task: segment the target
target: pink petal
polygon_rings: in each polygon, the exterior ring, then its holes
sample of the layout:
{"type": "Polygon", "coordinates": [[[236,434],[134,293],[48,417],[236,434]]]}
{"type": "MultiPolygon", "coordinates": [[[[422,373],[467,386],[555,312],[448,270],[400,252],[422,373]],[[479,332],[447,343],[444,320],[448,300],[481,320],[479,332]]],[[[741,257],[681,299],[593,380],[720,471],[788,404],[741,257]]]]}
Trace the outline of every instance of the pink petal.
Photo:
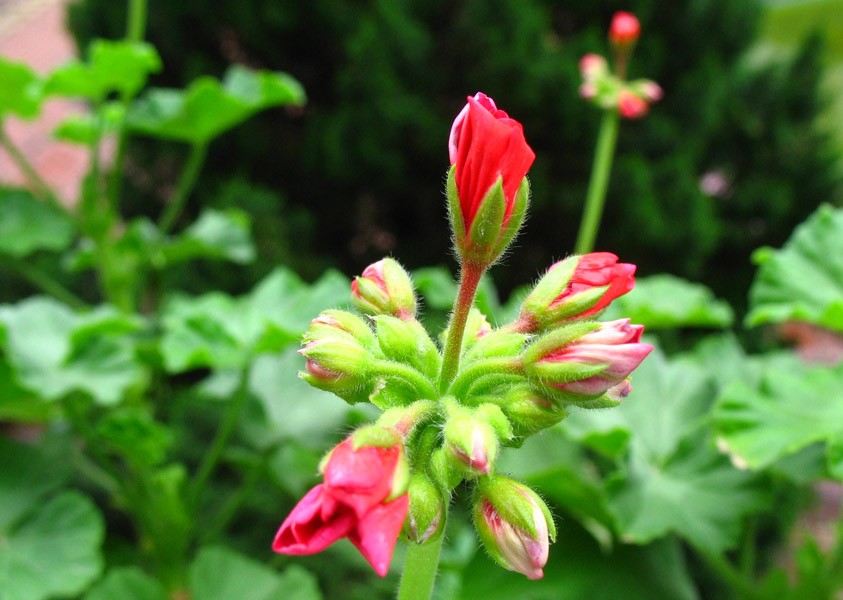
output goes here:
{"type": "Polygon", "coordinates": [[[387,574],[394,548],[408,511],[409,503],[409,495],[405,494],[391,502],[377,505],[362,518],[354,529],[348,536],[350,540],[358,549],[379,576],[383,577],[387,574]]]}

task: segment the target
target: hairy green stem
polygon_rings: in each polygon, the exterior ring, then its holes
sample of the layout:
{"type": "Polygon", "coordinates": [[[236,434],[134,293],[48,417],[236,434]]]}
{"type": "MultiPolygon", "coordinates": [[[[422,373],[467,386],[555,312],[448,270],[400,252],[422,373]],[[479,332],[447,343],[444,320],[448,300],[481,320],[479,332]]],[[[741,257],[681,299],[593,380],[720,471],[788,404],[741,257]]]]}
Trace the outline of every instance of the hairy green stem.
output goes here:
{"type": "Polygon", "coordinates": [[[599,132],[591,176],[589,184],[585,208],[578,234],[575,250],[578,255],[592,252],[599,228],[618,135],[620,116],[616,109],[605,110],[599,132]]]}
{"type": "Polygon", "coordinates": [[[159,228],[164,235],[169,232],[178,220],[194,187],[200,171],[205,161],[207,146],[203,144],[193,144],[190,153],[174,194],[165,208],[159,221],[159,228]]]}
{"type": "Polygon", "coordinates": [[[235,428],[249,394],[248,383],[249,369],[245,366],[241,373],[240,382],[234,397],[230,401],[226,412],[208,451],[204,456],[190,484],[187,496],[189,504],[195,508],[198,504],[202,493],[220,458],[235,428]]]}
{"type": "Polygon", "coordinates": [[[458,400],[462,401],[466,393],[475,382],[482,377],[489,375],[497,375],[504,374],[509,375],[522,373],[523,367],[522,361],[517,357],[498,357],[479,360],[470,364],[464,371],[460,372],[448,390],[449,394],[455,396],[458,400]]]}
{"type": "Polygon", "coordinates": [[[23,153],[7,135],[1,128],[0,131],[0,144],[6,151],[33,187],[36,194],[61,211],[69,213],[69,209],[60,202],[56,194],[47,183],[40,175],[23,153]]]}
{"type": "Polygon", "coordinates": [[[9,268],[37,288],[76,309],[81,310],[89,308],[89,305],[48,274],[36,267],[18,258],[8,255],[0,256],[0,264],[9,268]]]}
{"type": "Polygon", "coordinates": [[[474,265],[464,264],[461,271],[461,278],[459,290],[448,328],[448,336],[439,377],[439,390],[443,393],[448,389],[451,383],[457,375],[465,327],[471,307],[472,307],[479,283],[485,268],[474,265]]]}
{"type": "Polygon", "coordinates": [[[432,593],[437,572],[441,547],[445,536],[440,534],[439,538],[422,545],[411,544],[407,552],[398,594],[398,600],[429,600],[432,593]]]}

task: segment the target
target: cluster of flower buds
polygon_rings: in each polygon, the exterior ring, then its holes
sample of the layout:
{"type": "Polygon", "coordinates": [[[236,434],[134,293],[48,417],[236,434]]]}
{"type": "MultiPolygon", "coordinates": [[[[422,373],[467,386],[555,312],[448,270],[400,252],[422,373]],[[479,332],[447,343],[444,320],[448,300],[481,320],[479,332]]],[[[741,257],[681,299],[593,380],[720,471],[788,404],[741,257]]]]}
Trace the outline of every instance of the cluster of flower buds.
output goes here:
{"type": "Polygon", "coordinates": [[[630,119],[641,118],[648,113],[651,104],[661,100],[663,92],[660,86],[653,81],[645,79],[626,81],[627,66],[640,34],[640,23],[635,16],[627,12],[619,12],[614,15],[609,31],[609,38],[613,59],[613,69],[610,69],[609,64],[602,55],[591,53],[583,56],[579,64],[583,82],[580,87],[580,95],[605,110],[617,110],[622,117],[630,119]]]}
{"type": "MultiPolygon", "coordinates": [[[[428,544],[442,537],[452,490],[464,480],[474,489],[474,518],[477,531],[490,556],[502,566],[533,579],[541,577],[555,529],[548,507],[532,489],[497,472],[497,460],[504,448],[520,446],[524,439],[560,422],[572,410],[613,406],[630,392],[629,375],[653,348],[641,341],[643,328],[624,319],[602,323],[594,320],[615,299],[633,289],[635,267],[606,252],[572,256],[551,266],[526,298],[516,321],[494,329],[465,292],[464,278],[452,320],[437,344],[416,318],[416,296],[410,276],[396,261],[386,258],[366,268],[352,284],[352,304],[363,316],[341,310],[327,310],[314,319],[303,338],[302,354],[307,358],[301,377],[315,387],[332,392],[351,403],[368,401],[384,411],[375,423],[357,431],[329,454],[321,470],[325,480],[300,501],[277,533],[274,549],[287,555],[318,552],[336,540],[348,536],[381,576],[386,573],[398,534],[409,544],[428,544]]],[[[481,273],[501,255],[520,227],[528,201],[527,171],[535,156],[524,140],[522,128],[484,94],[473,95],[454,123],[449,144],[452,165],[447,189],[455,244],[465,272],[473,273],[475,285],[481,273]]],[[[626,44],[635,43],[628,31],[626,44]]],[[[592,68],[605,69],[598,60],[592,68]]]]}

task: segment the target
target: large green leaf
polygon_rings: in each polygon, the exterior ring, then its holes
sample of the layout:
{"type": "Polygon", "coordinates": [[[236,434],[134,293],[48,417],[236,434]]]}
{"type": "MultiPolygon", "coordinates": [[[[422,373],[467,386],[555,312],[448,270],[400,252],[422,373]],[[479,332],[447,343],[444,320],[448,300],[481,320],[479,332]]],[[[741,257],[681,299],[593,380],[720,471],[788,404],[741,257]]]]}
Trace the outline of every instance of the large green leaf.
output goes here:
{"type": "Polygon", "coordinates": [[[136,359],[132,337],[127,334],[137,330],[140,325],[136,319],[104,307],[85,314],[74,313],[70,308],[50,298],[33,297],[14,305],[0,306],[0,346],[4,351],[19,385],[49,400],[59,399],[71,391],[85,392],[102,404],[112,404],[118,402],[129,388],[144,382],[145,371],[136,359]]]}
{"type": "Polygon", "coordinates": [[[249,214],[239,209],[232,208],[222,211],[211,209],[204,210],[197,220],[179,235],[163,246],[164,257],[169,264],[200,258],[227,260],[236,263],[245,264],[253,261],[255,257],[255,248],[250,235],[251,224],[249,214]]]}
{"type": "Polygon", "coordinates": [[[63,485],[68,477],[68,463],[63,461],[58,449],[44,442],[36,446],[19,443],[0,437],[0,464],[4,465],[0,471],[0,532],[6,531],[45,497],[63,485]]]}
{"type": "Polygon", "coordinates": [[[668,274],[663,274],[638,279],[633,291],[613,301],[602,320],[614,319],[628,317],[635,323],[642,324],[651,329],[689,327],[724,328],[732,324],[734,316],[730,306],[724,301],[716,299],[711,290],[700,284],[690,282],[668,274]]]}
{"type": "Polygon", "coordinates": [[[22,63],[15,63],[0,57],[0,122],[7,113],[12,113],[24,118],[32,118],[38,114],[43,96],[43,84],[30,67],[22,63]]]}
{"type": "Polygon", "coordinates": [[[0,189],[0,252],[19,257],[24,257],[38,250],[60,251],[66,249],[72,242],[74,235],[74,226],[67,215],[51,205],[38,200],[29,192],[24,190],[0,189]]]}
{"type": "Polygon", "coordinates": [[[792,320],[808,322],[837,331],[843,331],[843,210],[823,205],[805,222],[798,226],[791,237],[781,250],[762,248],[753,253],[753,261],[760,267],[750,292],[750,311],[745,320],[748,326],[792,320]]]}
{"type": "Polygon", "coordinates": [[[137,567],[121,567],[110,570],[105,578],[91,589],[85,597],[85,600],[167,600],[168,596],[160,582],[145,573],[137,567]]]}
{"type": "Polygon", "coordinates": [[[817,442],[832,440],[843,434],[843,364],[835,369],[824,368],[779,370],[772,368],[756,386],[737,381],[723,393],[716,406],[714,416],[720,434],[731,452],[751,468],[764,468],[781,458],[817,442]]]}
{"type": "Polygon", "coordinates": [[[264,71],[252,71],[236,64],[228,70],[222,83],[211,77],[201,77],[190,84],[186,90],[166,89],[153,89],[137,101],[128,114],[128,124],[135,132],[152,136],[198,144],[205,144],[222,133],[246,120],[257,112],[271,107],[283,105],[302,105],[305,100],[304,92],[299,83],[287,74],[264,71]]]}
{"type": "Polygon", "coordinates": [[[63,492],[44,503],[33,504],[29,514],[10,529],[0,530],[0,600],[45,600],[49,598],[74,596],[86,589],[102,570],[101,546],[104,533],[104,525],[102,517],[92,502],[77,492],[63,492]]]}
{"type": "Polygon", "coordinates": [[[171,372],[180,372],[201,367],[209,367],[217,369],[238,368],[248,363],[255,354],[278,351],[297,340],[320,310],[347,304],[350,283],[343,275],[330,271],[312,285],[307,286],[291,271],[280,268],[274,271],[247,295],[237,298],[216,292],[193,298],[183,296],[174,298],[166,307],[162,319],[164,331],[161,346],[166,368],[171,372]]]}
{"type": "Polygon", "coordinates": [[[610,435],[628,435],[628,452],[607,484],[610,510],[615,516],[622,539],[637,543],[646,543],[672,533],[679,534],[695,546],[707,551],[718,552],[730,547],[737,541],[744,515],[763,509],[768,499],[752,475],[734,468],[728,459],[715,449],[706,430],[707,416],[716,388],[702,370],[686,362],[670,363],[657,349],[634,374],[634,390],[620,407],[605,411],[583,411],[574,414],[561,424],[569,433],[586,441],[603,440],[610,435]],[[730,506],[728,511],[721,510],[724,505],[730,506]]]}
{"type": "Polygon", "coordinates": [[[45,85],[45,93],[50,94],[81,97],[96,101],[102,101],[110,93],[117,92],[126,97],[131,98],[141,90],[150,74],[161,70],[161,60],[154,47],[144,42],[97,40],[90,45],[87,63],[73,62],[57,69],[49,77],[45,85]]]}
{"type": "Polygon", "coordinates": [[[281,598],[285,600],[321,600],[322,596],[317,585],[315,577],[299,566],[291,566],[281,574],[263,564],[224,547],[208,547],[201,550],[191,566],[189,575],[190,587],[193,600],[277,600],[281,598]]]}

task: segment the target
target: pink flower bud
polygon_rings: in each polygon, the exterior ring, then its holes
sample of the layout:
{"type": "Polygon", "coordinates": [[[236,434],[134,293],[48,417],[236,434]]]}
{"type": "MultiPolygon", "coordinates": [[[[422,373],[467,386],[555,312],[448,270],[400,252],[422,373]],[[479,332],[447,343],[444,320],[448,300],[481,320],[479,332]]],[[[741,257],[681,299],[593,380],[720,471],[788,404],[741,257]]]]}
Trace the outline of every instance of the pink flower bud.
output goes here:
{"type": "Polygon", "coordinates": [[[555,529],[547,506],[534,492],[522,484],[503,477],[493,477],[479,487],[474,507],[475,525],[483,543],[492,558],[506,569],[524,574],[527,578],[535,580],[543,577],[543,569],[548,559],[550,538],[555,538],[555,529]]]}
{"type": "Polygon", "coordinates": [[[353,305],[361,312],[365,314],[376,315],[387,314],[406,320],[414,320],[416,305],[416,300],[412,282],[409,276],[396,260],[389,258],[385,258],[366,267],[361,276],[357,277],[351,284],[353,305]]]}
{"type": "Polygon", "coordinates": [[[526,175],[536,156],[526,142],[521,124],[499,109],[491,98],[478,92],[461,111],[453,123],[449,140],[449,157],[453,166],[449,179],[449,207],[457,248],[463,260],[485,267],[498,258],[522,224],[528,198],[526,175]]]}
{"type": "Polygon", "coordinates": [[[663,89],[655,81],[646,81],[640,84],[639,89],[645,100],[651,103],[660,101],[663,97],[663,89]]]}
{"type": "Polygon", "coordinates": [[[618,94],[618,109],[621,116],[628,119],[637,119],[646,115],[649,110],[649,103],[629,90],[623,89],[618,94]]]}
{"type": "Polygon", "coordinates": [[[564,329],[557,330],[540,339],[525,352],[525,365],[528,376],[555,389],[576,396],[596,398],[611,391],[615,398],[619,398],[628,394],[630,387],[623,382],[654,348],[650,345],[639,342],[644,328],[640,325],[631,325],[628,318],[605,323],[571,326],[569,332],[564,329]],[[587,328],[591,329],[571,339],[571,331],[587,328]]]}
{"type": "Polygon", "coordinates": [[[499,448],[499,443],[492,426],[468,414],[459,414],[448,419],[444,427],[445,448],[454,467],[467,474],[476,476],[490,473],[496,460],[499,448]]]}
{"type": "Polygon", "coordinates": [[[322,550],[343,537],[348,537],[380,576],[386,576],[394,547],[407,513],[409,502],[407,488],[403,446],[400,442],[388,447],[361,446],[355,449],[352,439],[348,438],[333,450],[324,467],[324,483],[316,486],[300,501],[281,526],[273,543],[273,550],[279,553],[293,555],[313,554],[322,550]],[[396,493],[395,480],[400,472],[404,478],[403,491],[396,493]]]}
{"type": "Polygon", "coordinates": [[[579,65],[580,72],[584,80],[588,82],[592,81],[608,73],[608,65],[606,60],[603,56],[593,53],[585,54],[580,60],[579,65]]]}
{"type": "Polygon", "coordinates": [[[641,28],[638,19],[632,14],[628,12],[618,11],[613,17],[609,30],[609,38],[611,43],[617,47],[621,48],[628,47],[635,43],[639,39],[641,28]]]}
{"type": "Polygon", "coordinates": [[[579,88],[579,94],[583,99],[590,100],[596,97],[597,93],[597,89],[594,83],[586,81],[579,88]]]}

